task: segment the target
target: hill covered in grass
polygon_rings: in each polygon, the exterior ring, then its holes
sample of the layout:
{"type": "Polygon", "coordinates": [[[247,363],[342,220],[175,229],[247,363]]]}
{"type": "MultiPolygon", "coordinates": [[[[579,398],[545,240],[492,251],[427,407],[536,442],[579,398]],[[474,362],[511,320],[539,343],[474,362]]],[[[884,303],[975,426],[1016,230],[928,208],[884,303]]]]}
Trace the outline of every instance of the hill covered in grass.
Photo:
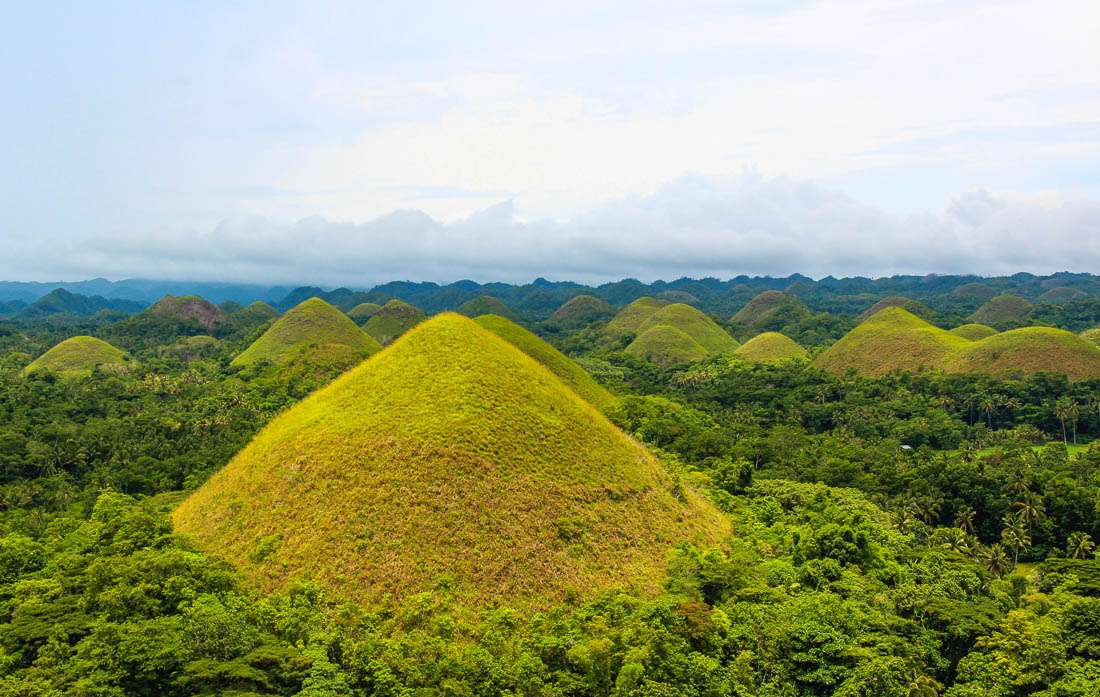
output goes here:
{"type": "Polygon", "coordinates": [[[367,320],[382,309],[382,305],[372,302],[364,302],[357,305],[347,312],[348,316],[357,322],[361,324],[367,320]]]}
{"type": "Polygon", "coordinates": [[[24,368],[23,374],[27,375],[37,372],[50,372],[64,378],[82,377],[90,374],[97,368],[124,368],[127,364],[127,357],[123,351],[100,339],[89,336],[75,336],[67,339],[55,345],[24,368]]]}
{"type": "Polygon", "coordinates": [[[616,401],[615,397],[600,384],[580,366],[567,356],[539,337],[523,327],[508,319],[497,315],[483,315],[474,320],[480,325],[512,344],[547,368],[579,395],[598,408],[605,410],[613,405],[616,401]]]}
{"type": "Polygon", "coordinates": [[[194,295],[178,296],[166,295],[142,313],[150,317],[184,324],[193,323],[202,327],[209,333],[214,333],[221,327],[229,324],[229,318],[223,310],[205,299],[194,295]]]}
{"type": "Polygon", "coordinates": [[[663,325],[673,327],[683,332],[704,348],[709,355],[720,355],[734,352],[741,344],[703,312],[687,304],[677,303],[659,308],[646,319],[638,329],[641,334],[654,327],[663,325]]]}
{"type": "Polygon", "coordinates": [[[418,308],[398,299],[391,299],[370,317],[363,326],[363,330],[372,337],[380,344],[384,346],[390,343],[407,331],[421,322],[426,318],[425,313],[418,308]]]}
{"type": "Polygon", "coordinates": [[[734,354],[740,358],[753,362],[769,363],[797,359],[804,359],[808,357],[808,353],[805,348],[801,346],[788,337],[778,332],[765,332],[754,337],[737,348],[734,354]]]}
{"type": "Polygon", "coordinates": [[[952,334],[970,340],[980,340],[998,333],[995,329],[986,325],[974,323],[969,323],[954,328],[948,331],[952,334]]]}
{"type": "Polygon", "coordinates": [[[231,362],[236,366],[245,366],[267,361],[279,366],[297,358],[306,349],[313,346],[342,345],[349,347],[361,357],[366,357],[378,351],[380,347],[376,341],[366,334],[349,318],[341,311],[319,298],[310,298],[284,313],[269,329],[231,362]]]}
{"type": "Polygon", "coordinates": [[[646,296],[637,299],[619,310],[603,330],[606,335],[613,338],[620,339],[631,336],[637,336],[641,331],[642,326],[651,315],[669,304],[669,302],[646,296]]]}
{"type": "Polygon", "coordinates": [[[514,322],[518,321],[518,318],[513,311],[509,308],[499,299],[495,297],[486,295],[482,295],[467,301],[459,307],[458,312],[469,317],[474,318],[483,315],[495,315],[506,318],[514,322]]]}
{"type": "Polygon", "coordinates": [[[1087,294],[1078,289],[1063,286],[1051,288],[1040,295],[1036,298],[1037,303],[1050,304],[1063,304],[1087,298],[1087,294]]]}
{"type": "Polygon", "coordinates": [[[956,353],[945,367],[948,372],[976,372],[999,376],[1028,375],[1040,372],[1051,372],[1065,374],[1072,380],[1100,377],[1100,348],[1077,335],[1064,330],[1045,327],[1026,327],[1000,333],[972,343],[956,353]]]}
{"type": "Polygon", "coordinates": [[[706,358],[709,354],[706,348],[697,342],[690,336],[678,328],[663,324],[651,327],[636,337],[623,351],[630,355],[653,363],[665,369],[694,362],[706,358]]]}
{"type": "Polygon", "coordinates": [[[878,301],[858,316],[857,320],[861,322],[867,319],[883,309],[890,307],[900,307],[917,316],[930,322],[935,319],[936,313],[924,303],[901,296],[892,296],[878,301]]]}
{"type": "Polygon", "coordinates": [[[307,575],[336,593],[370,605],[388,605],[446,582],[460,607],[508,605],[533,609],[619,587],[654,593],[663,585],[666,555],[679,542],[714,545],[729,533],[727,520],[538,361],[472,320],[449,312],[426,321],[389,347],[275,418],[231,462],[183,502],[172,515],[176,528],[201,549],[225,557],[256,585],[273,590],[307,575]]]}
{"type": "Polygon", "coordinates": [[[970,320],[975,323],[986,324],[999,330],[1014,327],[1026,323],[1033,306],[1026,299],[1011,295],[999,295],[989,300],[971,315],[970,320]]]}
{"type": "Polygon", "coordinates": [[[614,316],[615,312],[614,308],[604,300],[595,296],[586,294],[576,296],[567,301],[550,316],[549,322],[563,327],[572,328],[582,327],[597,321],[604,321],[614,316]]]}
{"type": "Polygon", "coordinates": [[[797,297],[787,292],[776,290],[767,290],[757,295],[733,315],[731,322],[750,329],[760,329],[777,322],[796,320],[811,315],[809,308],[797,297]]]}
{"type": "Polygon", "coordinates": [[[1086,330],[1080,334],[1082,338],[1096,345],[1100,346],[1100,327],[1086,330]]]}

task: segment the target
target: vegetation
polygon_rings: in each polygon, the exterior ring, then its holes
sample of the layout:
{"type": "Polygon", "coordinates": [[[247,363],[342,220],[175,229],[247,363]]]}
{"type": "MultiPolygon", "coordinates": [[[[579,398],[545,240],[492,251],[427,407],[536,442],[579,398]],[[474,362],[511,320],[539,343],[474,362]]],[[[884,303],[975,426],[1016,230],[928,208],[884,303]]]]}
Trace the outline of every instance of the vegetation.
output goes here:
{"type": "Polygon", "coordinates": [[[1021,326],[1026,323],[1033,307],[1027,300],[1013,295],[1000,295],[991,299],[984,304],[970,316],[971,321],[988,325],[1000,330],[1021,326]]]}
{"type": "Polygon", "coordinates": [[[662,307],[647,318],[639,329],[639,333],[644,333],[651,328],[664,325],[675,328],[685,333],[705,349],[709,355],[722,355],[731,353],[738,348],[739,343],[709,317],[690,305],[677,303],[662,307]]]}
{"type": "Polygon", "coordinates": [[[348,311],[347,315],[358,323],[363,323],[383,308],[381,305],[371,302],[364,302],[357,305],[348,311]]]}
{"type": "Polygon", "coordinates": [[[1084,331],[1080,335],[1082,338],[1095,344],[1100,346],[1100,328],[1095,328],[1084,331]]]}
{"type": "Polygon", "coordinates": [[[730,320],[733,324],[741,325],[750,329],[765,329],[779,317],[790,318],[797,318],[810,314],[809,310],[797,297],[785,292],[774,290],[770,290],[759,294],[737,312],[730,320]]]}
{"type": "Polygon", "coordinates": [[[932,322],[936,320],[936,312],[923,303],[901,296],[892,296],[878,301],[858,316],[858,321],[864,321],[881,310],[890,307],[900,307],[917,316],[927,321],[932,322]]]}
{"type": "Polygon", "coordinates": [[[552,324],[569,328],[579,328],[596,322],[610,319],[615,313],[614,308],[608,303],[602,299],[591,295],[579,295],[570,299],[555,311],[549,319],[552,324]]]}
{"type": "Polygon", "coordinates": [[[622,339],[634,337],[641,333],[643,324],[657,311],[670,303],[650,297],[641,297],[620,310],[604,329],[605,335],[617,339],[622,339]]]}
{"type": "Polygon", "coordinates": [[[502,302],[496,297],[483,295],[465,302],[459,307],[458,312],[469,317],[474,318],[483,315],[495,315],[506,318],[514,322],[518,321],[518,317],[502,302]]]}
{"type": "Polygon", "coordinates": [[[193,322],[205,328],[208,333],[214,333],[218,327],[228,323],[228,317],[221,309],[203,298],[194,295],[178,296],[167,295],[144,312],[147,316],[164,320],[169,320],[184,323],[193,322]]]}
{"type": "Polygon", "coordinates": [[[113,369],[124,368],[127,364],[127,358],[124,352],[104,341],[90,336],[76,336],[63,341],[53,347],[25,367],[23,374],[28,375],[38,372],[50,372],[64,378],[78,377],[91,374],[96,369],[113,369]]]}
{"type": "Polygon", "coordinates": [[[965,347],[944,366],[949,372],[979,372],[997,375],[1030,374],[1038,372],[1050,372],[1066,374],[1071,380],[1100,377],[1100,348],[1078,336],[1064,330],[1041,327],[1028,327],[1008,331],[991,336],[965,347]]]}
{"type": "Polygon", "coordinates": [[[624,351],[627,355],[652,363],[664,369],[687,364],[704,359],[709,355],[707,349],[682,330],[666,324],[660,324],[645,330],[626,347],[624,351]]]}
{"type": "Polygon", "coordinates": [[[951,334],[970,340],[980,340],[996,334],[998,331],[986,325],[974,323],[967,323],[949,330],[951,334]]]}
{"type": "Polygon", "coordinates": [[[807,350],[784,335],[777,332],[765,332],[754,337],[736,350],[734,355],[745,360],[755,362],[776,362],[805,359],[809,356],[807,350]]]}
{"type": "Polygon", "coordinates": [[[1086,298],[1087,294],[1075,288],[1063,287],[1054,287],[1039,295],[1036,301],[1043,304],[1062,304],[1081,299],[1086,298]]]}
{"type": "Polygon", "coordinates": [[[424,320],[426,316],[421,310],[398,299],[391,299],[384,304],[382,308],[369,318],[363,326],[363,330],[381,345],[385,346],[424,320]]]}
{"type": "Polygon", "coordinates": [[[232,361],[234,366],[248,366],[263,362],[280,365],[299,358],[304,350],[314,346],[341,345],[349,347],[362,358],[370,355],[381,349],[377,342],[361,330],[343,313],[319,298],[311,298],[289,310],[277,320],[256,340],[232,361]]]}

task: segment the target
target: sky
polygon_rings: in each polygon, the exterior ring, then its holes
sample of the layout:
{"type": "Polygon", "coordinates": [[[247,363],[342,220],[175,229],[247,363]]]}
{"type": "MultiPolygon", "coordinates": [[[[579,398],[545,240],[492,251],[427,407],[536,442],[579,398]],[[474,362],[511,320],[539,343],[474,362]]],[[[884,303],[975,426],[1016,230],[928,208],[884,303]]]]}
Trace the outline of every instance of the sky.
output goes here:
{"type": "Polygon", "coordinates": [[[808,0],[518,3],[514,2],[113,2],[10,3],[0,24],[0,280],[73,280],[98,276],[366,286],[388,280],[604,280],[803,273],[810,276],[1100,271],[1100,3],[1090,0],[812,2],[808,0]]]}

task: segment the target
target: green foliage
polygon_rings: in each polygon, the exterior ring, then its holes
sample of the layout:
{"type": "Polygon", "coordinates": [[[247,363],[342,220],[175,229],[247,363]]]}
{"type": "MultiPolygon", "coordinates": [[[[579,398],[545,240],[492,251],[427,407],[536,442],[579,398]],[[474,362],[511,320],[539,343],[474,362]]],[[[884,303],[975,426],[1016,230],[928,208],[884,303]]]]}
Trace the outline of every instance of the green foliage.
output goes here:
{"type": "Polygon", "coordinates": [[[642,297],[635,300],[620,310],[602,330],[605,335],[614,339],[625,339],[637,336],[640,332],[642,326],[648,318],[662,308],[670,303],[650,297],[642,297]]]}
{"type": "Polygon", "coordinates": [[[608,320],[615,314],[614,308],[603,299],[590,295],[577,295],[566,302],[553,313],[548,321],[555,325],[574,329],[586,326],[594,322],[608,320]]]}
{"type": "Polygon", "coordinates": [[[661,326],[668,326],[679,330],[705,349],[708,355],[722,355],[731,353],[738,348],[739,343],[709,317],[690,305],[679,303],[662,307],[648,317],[638,329],[639,336],[643,335],[650,329],[661,326]]]}

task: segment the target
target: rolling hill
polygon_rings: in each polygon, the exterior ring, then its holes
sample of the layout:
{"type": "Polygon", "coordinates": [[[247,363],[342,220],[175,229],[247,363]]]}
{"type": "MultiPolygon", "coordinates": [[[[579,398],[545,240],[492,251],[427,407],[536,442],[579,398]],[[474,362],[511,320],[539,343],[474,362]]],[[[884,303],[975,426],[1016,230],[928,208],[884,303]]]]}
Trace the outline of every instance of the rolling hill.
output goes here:
{"type": "Polygon", "coordinates": [[[1096,345],[1100,346],[1100,327],[1086,330],[1080,334],[1082,338],[1096,345]]]}
{"type": "Polygon", "coordinates": [[[290,362],[310,346],[345,345],[363,357],[369,356],[381,349],[376,341],[366,334],[345,314],[321,299],[314,297],[303,302],[286,312],[255,341],[232,361],[232,365],[245,366],[265,361],[280,365],[290,362]]]}
{"type": "Polygon", "coordinates": [[[666,552],[681,541],[713,546],[730,532],[725,517],[670,475],[644,448],[621,432],[538,361],[470,319],[449,312],[426,321],[387,348],[278,416],[221,470],[173,511],[175,527],[202,550],[225,557],[248,579],[265,590],[282,587],[306,575],[336,593],[370,605],[386,605],[445,584],[459,607],[509,606],[534,609],[620,587],[655,593],[663,585],[666,552]]]}
{"type": "Polygon", "coordinates": [[[1100,348],[1077,335],[1064,330],[1045,327],[1026,327],[996,334],[963,347],[945,366],[946,372],[976,372],[999,376],[1026,375],[1038,372],[1051,372],[1064,374],[1072,380],[1100,377],[1100,348]]]}
{"type": "Polygon", "coordinates": [[[810,311],[802,301],[792,294],[776,290],[768,290],[757,295],[743,307],[731,318],[730,322],[752,329],[761,329],[770,323],[790,319],[796,319],[810,315],[810,311]]]}
{"type": "Polygon", "coordinates": [[[637,336],[640,332],[642,326],[649,317],[663,307],[668,306],[668,302],[645,296],[637,299],[621,309],[616,314],[604,328],[604,334],[612,338],[621,339],[626,337],[637,336]]]}
{"type": "Polygon", "coordinates": [[[720,355],[734,352],[739,347],[740,343],[704,313],[688,304],[676,303],[659,308],[646,319],[639,328],[640,335],[654,327],[664,325],[676,328],[690,337],[704,348],[709,355],[720,355]]]}
{"type": "Polygon", "coordinates": [[[482,295],[467,301],[458,308],[458,312],[469,317],[474,318],[483,315],[495,315],[506,318],[514,322],[518,322],[518,318],[515,313],[496,297],[486,295],[482,295]]]}
{"type": "Polygon", "coordinates": [[[389,344],[408,330],[423,321],[426,316],[420,309],[398,299],[391,299],[369,318],[363,326],[363,330],[383,346],[389,344]]]}
{"type": "Polygon", "coordinates": [[[788,337],[778,332],[765,332],[754,337],[740,346],[734,353],[739,358],[753,362],[769,363],[790,360],[800,360],[809,357],[806,349],[788,337]]]}
{"type": "Polygon", "coordinates": [[[614,308],[603,299],[590,295],[578,295],[567,301],[550,316],[549,322],[563,327],[576,328],[582,327],[597,321],[607,320],[615,314],[614,308]]]}
{"type": "Polygon", "coordinates": [[[989,300],[970,316],[970,320],[975,323],[986,324],[999,330],[1013,327],[1026,323],[1033,306],[1023,298],[1011,295],[999,295],[989,300]]]}
{"type": "Polygon", "coordinates": [[[225,312],[212,303],[198,296],[193,295],[181,296],[166,295],[146,310],[142,314],[152,318],[184,324],[195,324],[205,329],[207,333],[214,333],[221,327],[229,324],[229,319],[225,312]]]}
{"type": "Polygon", "coordinates": [[[383,308],[381,305],[371,302],[365,302],[357,305],[347,312],[348,316],[357,322],[361,324],[367,320],[383,308]]]}
{"type": "Polygon", "coordinates": [[[998,333],[995,329],[986,325],[973,323],[969,323],[951,329],[948,333],[970,340],[979,340],[998,333]]]}
{"type": "Polygon", "coordinates": [[[901,296],[892,296],[878,301],[858,316],[857,320],[861,322],[887,307],[900,307],[917,316],[930,322],[935,319],[936,313],[929,307],[923,303],[901,296]]]}
{"type": "Polygon", "coordinates": [[[624,350],[627,354],[653,363],[664,369],[686,364],[701,360],[709,356],[707,349],[682,330],[668,325],[658,325],[648,329],[634,339],[624,350]]]}
{"type": "Polygon", "coordinates": [[[50,372],[64,378],[82,377],[89,375],[97,368],[125,368],[128,364],[128,359],[123,351],[100,339],[89,336],[75,336],[67,339],[55,345],[24,368],[23,374],[27,375],[42,371],[50,372]]]}
{"type": "Polygon", "coordinates": [[[1036,302],[1046,304],[1065,304],[1076,300],[1080,300],[1088,297],[1087,293],[1077,289],[1063,286],[1051,288],[1040,295],[1036,298],[1036,302]]]}

